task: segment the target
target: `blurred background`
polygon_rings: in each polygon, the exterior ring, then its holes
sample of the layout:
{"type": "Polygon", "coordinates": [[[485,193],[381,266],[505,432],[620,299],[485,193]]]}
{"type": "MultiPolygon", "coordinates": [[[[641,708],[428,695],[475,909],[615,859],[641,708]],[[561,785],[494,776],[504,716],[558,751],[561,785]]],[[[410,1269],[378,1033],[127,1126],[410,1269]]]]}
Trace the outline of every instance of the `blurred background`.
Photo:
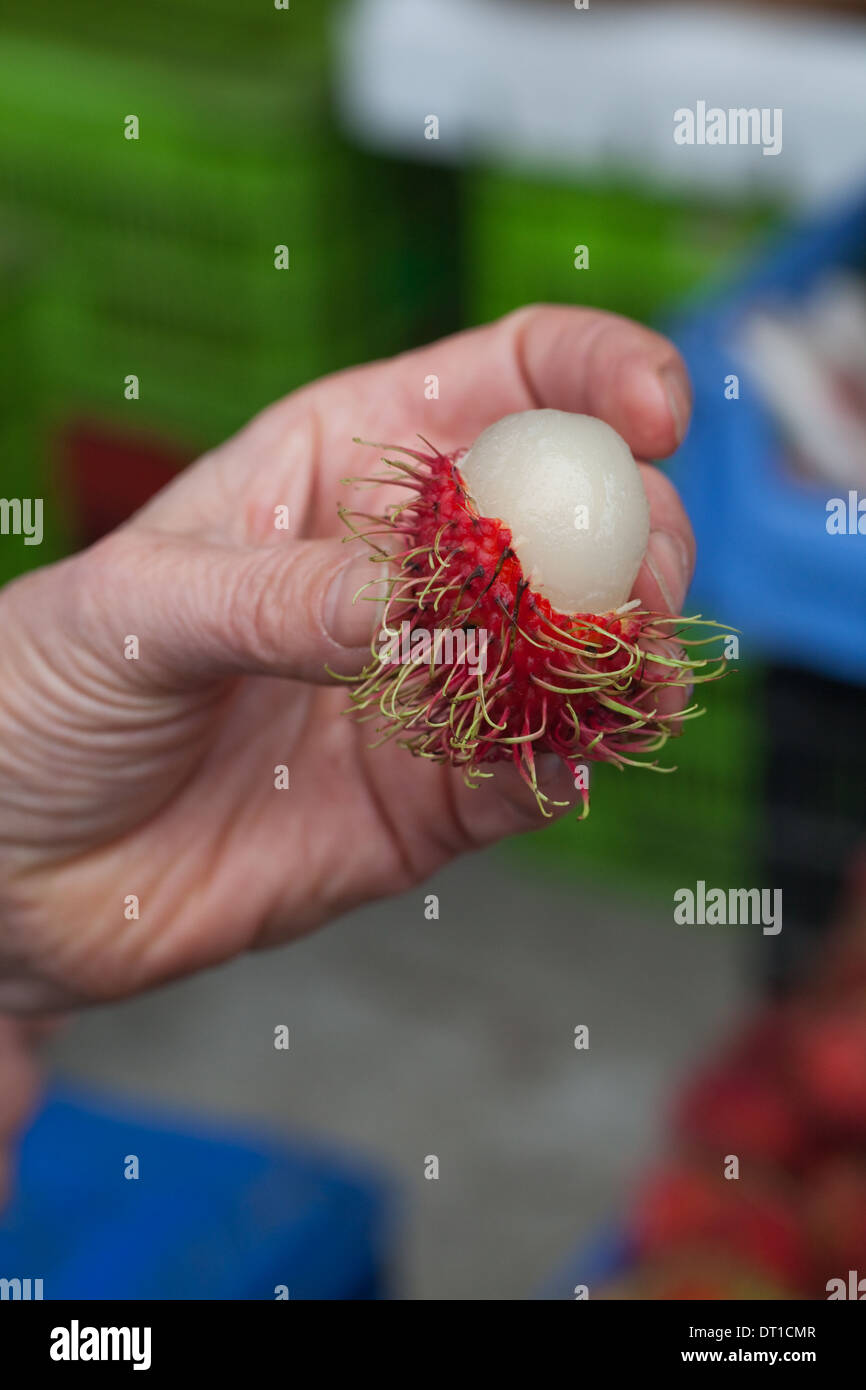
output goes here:
{"type": "Polygon", "coordinates": [[[707,714],[675,750],[676,776],[594,774],[591,820],[557,825],[441,875],[439,921],[426,921],[422,893],[355,914],[313,940],[79,1019],[52,1047],[63,1083],[25,1144],[21,1190],[0,1231],[0,1264],[51,1265],[55,1294],[273,1297],[274,1271],[291,1266],[292,1296],[450,1298],[572,1297],[577,1282],[621,1296],[718,1297],[771,1285],[812,1297],[824,1284],[814,1245],[829,1207],[866,1250],[865,984],[834,956],[859,962],[866,757],[859,718],[866,672],[866,517],[858,534],[857,499],[866,497],[866,4],[640,5],[562,0],[313,0],[153,0],[120,10],[103,0],[69,0],[58,13],[7,0],[0,44],[0,472],[3,495],[46,499],[43,545],[0,536],[0,581],[91,542],[271,400],[325,372],[394,352],[538,300],[597,305],[665,328],[685,351],[696,389],[695,424],[671,466],[697,530],[700,563],[688,605],[740,631],[735,673],[706,691],[707,714]],[[674,925],[673,891],[697,883],[783,890],[784,931],[674,925]],[[674,111],[706,106],[782,109],[783,148],[675,144],[674,111]],[[744,1215],[720,1214],[716,1156],[756,1144],[763,1178],[744,1215]],[[161,1186],[107,1201],[102,1157],[123,1144],[148,1145],[161,1186]],[[840,1028],[844,1036],[817,1081],[789,1056],[807,1028],[840,1028]],[[199,1178],[215,1149],[235,1156],[212,1189],[199,1178]],[[51,1178],[46,1153],[78,1154],[76,1177],[51,1178]],[[827,503],[838,496],[854,526],[830,533],[827,503]],[[775,1131],[757,1140],[748,1120],[785,1111],[775,1131]],[[126,1107],[86,1097],[87,1085],[123,1095],[126,1107]],[[290,1051],[274,1051],[273,1027],[290,1026],[290,1051]],[[46,1210],[57,1209],[52,1249],[42,1243],[46,1210]],[[290,270],[274,273],[277,244],[289,247],[290,270]],[[589,1025],[590,1049],[575,1049],[574,1029],[589,1025]],[[439,1180],[424,1177],[428,1155],[440,1160],[439,1180]]]}

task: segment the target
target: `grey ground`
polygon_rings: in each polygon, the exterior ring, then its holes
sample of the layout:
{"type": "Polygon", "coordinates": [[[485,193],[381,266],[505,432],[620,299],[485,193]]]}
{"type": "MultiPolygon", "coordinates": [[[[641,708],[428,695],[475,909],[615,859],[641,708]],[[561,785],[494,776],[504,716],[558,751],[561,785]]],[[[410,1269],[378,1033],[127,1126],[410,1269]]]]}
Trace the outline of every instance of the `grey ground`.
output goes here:
{"type": "Polygon", "coordinates": [[[545,881],[506,849],[464,860],[421,891],[359,912],[292,948],[256,956],[129,1003],[90,1012],[53,1046],[63,1073],[207,1112],[251,1118],[351,1147],[386,1165],[403,1187],[408,1211],[398,1260],[404,1296],[417,1299],[517,1299],[531,1296],[565,1257],[621,1204],[625,1186],[658,1147],[666,1098],[677,1078],[732,1017],[743,992],[743,963],[733,938],[690,931],[602,890],[545,881]],[[273,1028],[279,1022],[291,1026],[291,1052],[274,1051],[273,1028]],[[440,921],[424,920],[424,892],[440,894],[440,921]],[[574,1027],[590,1025],[590,1051],[574,1050],[574,1027]],[[423,1179],[426,1154],[439,1155],[440,1181],[423,1179]]]}

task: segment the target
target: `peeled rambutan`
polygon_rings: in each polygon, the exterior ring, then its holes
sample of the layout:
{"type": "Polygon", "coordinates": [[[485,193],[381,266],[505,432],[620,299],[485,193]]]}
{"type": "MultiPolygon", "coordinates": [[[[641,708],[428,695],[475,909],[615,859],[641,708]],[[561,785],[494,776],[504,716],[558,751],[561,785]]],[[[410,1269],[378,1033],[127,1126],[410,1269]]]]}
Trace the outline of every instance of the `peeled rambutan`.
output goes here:
{"type": "Polygon", "coordinates": [[[350,683],[353,708],[364,717],[380,720],[380,742],[395,736],[416,755],[462,768],[468,785],[489,774],[487,765],[509,760],[530,786],[544,815],[550,800],[539,785],[535,760],[540,753],[555,753],[568,765],[587,814],[590,761],[674,770],[639,760],[657,752],[685,720],[703,712],[697,705],[674,709],[665,692],[721,676],[727,663],[689,657],[686,649],[722,639],[724,633],[695,637],[700,620],[645,611],[637,600],[627,601],[647,545],[648,511],[639,471],[625,442],[600,420],[541,409],[507,417],[485,431],[471,448],[446,455],[422,439],[428,452],[386,445],[388,474],[346,482],[400,485],[410,496],[379,515],[339,508],[353,535],[367,542],[383,572],[358,593],[382,603],[382,624],[372,643],[372,661],[350,683]]]}

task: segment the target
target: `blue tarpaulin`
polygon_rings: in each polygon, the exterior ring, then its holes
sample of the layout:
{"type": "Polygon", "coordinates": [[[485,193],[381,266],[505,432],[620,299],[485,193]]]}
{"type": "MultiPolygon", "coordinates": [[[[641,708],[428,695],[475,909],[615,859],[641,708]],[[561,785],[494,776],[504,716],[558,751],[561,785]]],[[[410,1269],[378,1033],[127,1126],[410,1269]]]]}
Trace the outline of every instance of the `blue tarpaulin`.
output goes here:
{"type": "Polygon", "coordinates": [[[41,1280],[44,1299],[276,1299],[278,1286],[286,1286],[289,1299],[357,1300],[386,1297],[390,1201],[382,1175],[309,1144],[292,1144],[215,1123],[133,1111],[129,1103],[59,1087],[52,1091],[23,1141],[16,1193],[0,1219],[0,1278],[41,1280]]]}

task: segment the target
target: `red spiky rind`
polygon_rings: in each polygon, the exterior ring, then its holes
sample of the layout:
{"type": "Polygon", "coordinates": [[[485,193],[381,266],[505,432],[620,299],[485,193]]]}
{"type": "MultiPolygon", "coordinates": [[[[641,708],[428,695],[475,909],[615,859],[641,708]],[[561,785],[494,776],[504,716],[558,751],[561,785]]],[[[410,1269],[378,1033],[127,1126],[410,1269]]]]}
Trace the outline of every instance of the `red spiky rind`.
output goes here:
{"type": "Polygon", "coordinates": [[[465,450],[451,455],[378,445],[405,457],[382,459],[391,472],[375,478],[344,480],[350,483],[397,483],[411,494],[380,516],[339,507],[352,539],[366,541],[383,572],[356,594],[382,603],[382,623],[371,644],[372,660],[358,676],[349,677],[352,709],[363,718],[380,718],[377,743],[395,737],[415,755],[463,768],[467,784],[475,786],[486,765],[509,759],[531,788],[544,815],[549,799],[537,784],[536,759],[541,752],[558,754],[571,770],[586,816],[589,804],[587,764],[592,761],[673,771],[645,758],[659,751],[683,722],[704,712],[693,704],[671,716],[658,710],[662,692],[718,678],[728,669],[725,659],[689,657],[689,649],[724,639],[728,631],[711,622],[650,612],[630,604],[607,614],[563,614],[530,587],[513,549],[511,531],[501,520],[479,514],[457,465],[465,450]],[[706,638],[693,635],[698,628],[718,629],[706,638]]]}

